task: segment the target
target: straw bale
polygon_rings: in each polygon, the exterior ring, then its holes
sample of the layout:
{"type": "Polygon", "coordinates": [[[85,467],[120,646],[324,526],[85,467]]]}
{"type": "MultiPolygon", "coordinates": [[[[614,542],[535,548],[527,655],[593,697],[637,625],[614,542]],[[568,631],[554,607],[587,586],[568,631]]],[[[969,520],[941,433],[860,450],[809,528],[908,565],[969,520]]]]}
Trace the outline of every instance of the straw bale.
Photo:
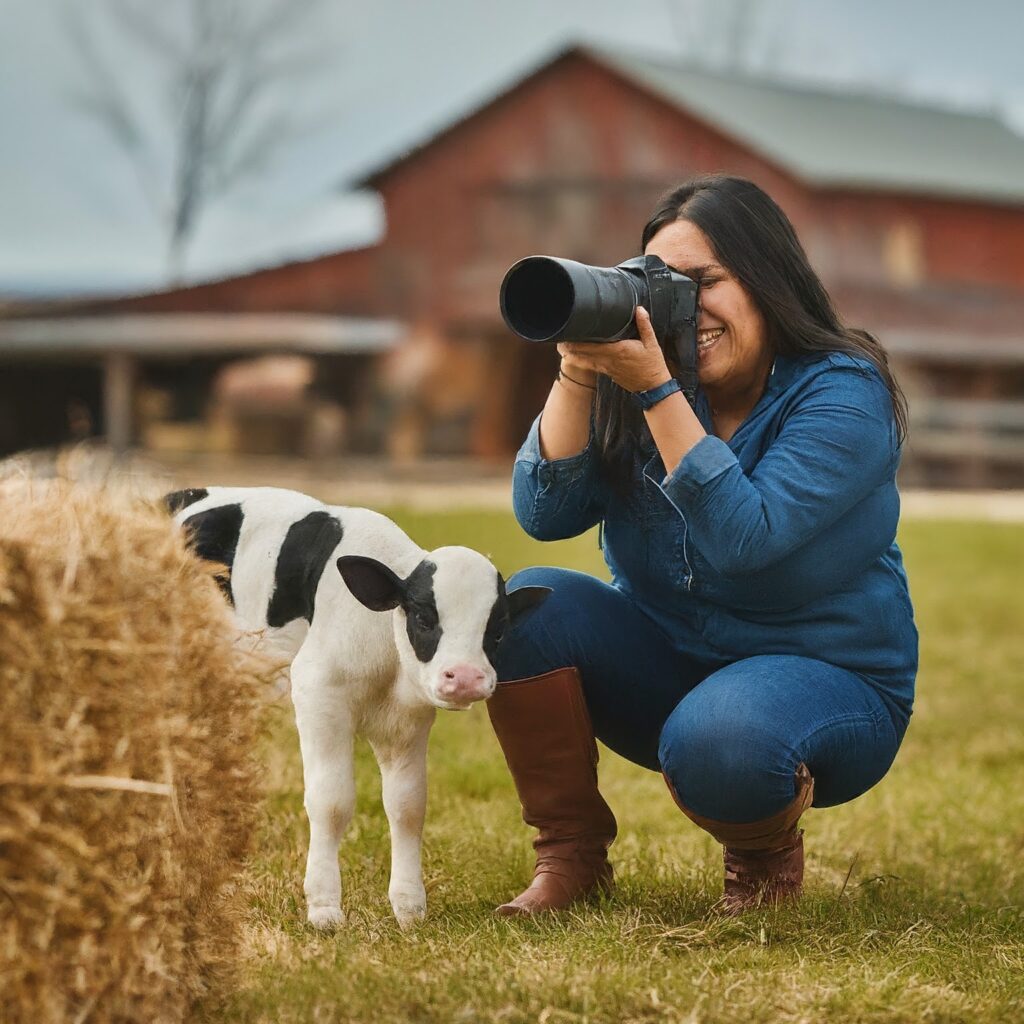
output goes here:
{"type": "Polygon", "coordinates": [[[0,1018],[9,1024],[87,1021],[182,1021],[197,998],[222,981],[236,951],[243,900],[236,878],[253,832],[259,786],[254,751],[265,666],[234,646],[229,613],[208,568],[186,550],[179,532],[161,511],[121,495],[51,483],[0,488],[0,1018]]]}

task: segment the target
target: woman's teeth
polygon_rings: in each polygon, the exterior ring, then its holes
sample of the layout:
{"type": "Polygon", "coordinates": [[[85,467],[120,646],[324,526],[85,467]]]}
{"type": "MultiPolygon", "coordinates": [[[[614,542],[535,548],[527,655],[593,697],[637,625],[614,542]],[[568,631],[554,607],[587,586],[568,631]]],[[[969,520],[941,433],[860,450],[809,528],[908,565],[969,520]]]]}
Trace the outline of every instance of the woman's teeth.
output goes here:
{"type": "Polygon", "coordinates": [[[697,347],[699,352],[707,350],[724,333],[725,327],[699,331],[697,338],[697,347]]]}

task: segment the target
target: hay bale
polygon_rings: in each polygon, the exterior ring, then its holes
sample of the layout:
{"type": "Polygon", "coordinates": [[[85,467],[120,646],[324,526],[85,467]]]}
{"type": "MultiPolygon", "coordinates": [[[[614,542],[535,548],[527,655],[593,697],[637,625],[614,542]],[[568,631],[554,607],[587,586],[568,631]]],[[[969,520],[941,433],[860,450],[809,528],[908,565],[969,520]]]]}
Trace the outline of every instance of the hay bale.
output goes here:
{"type": "Polygon", "coordinates": [[[254,748],[264,667],[232,646],[233,629],[221,595],[206,567],[187,552],[177,531],[162,512],[111,494],[52,485],[0,488],[0,842],[0,1019],[10,1024],[79,1021],[179,1021],[232,960],[241,912],[234,880],[252,836],[258,791],[254,748]]]}

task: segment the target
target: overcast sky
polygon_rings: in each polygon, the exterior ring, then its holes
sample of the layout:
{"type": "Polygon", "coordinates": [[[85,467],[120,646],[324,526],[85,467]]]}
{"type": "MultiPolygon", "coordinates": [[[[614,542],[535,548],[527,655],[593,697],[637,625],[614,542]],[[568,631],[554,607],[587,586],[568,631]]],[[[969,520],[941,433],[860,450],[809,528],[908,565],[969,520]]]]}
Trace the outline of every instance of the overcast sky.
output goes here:
{"type": "MultiPolygon", "coordinates": [[[[346,193],[343,184],[439,128],[571,39],[678,54],[686,25],[702,24],[685,0],[514,0],[370,0],[324,0],[308,31],[327,61],[321,71],[292,87],[295,109],[312,130],[282,153],[262,177],[234,190],[205,215],[188,257],[189,277],[203,278],[373,241],[381,230],[380,211],[374,197],[346,193]]],[[[141,97],[154,89],[152,58],[108,29],[105,0],[0,0],[0,293],[158,286],[165,272],[163,229],[127,161],[98,124],[78,111],[69,98],[88,78],[70,41],[64,9],[76,3],[94,29],[110,67],[141,97]]],[[[760,0],[749,60],[756,68],[769,53],[775,77],[842,83],[972,108],[998,109],[1024,133],[1024,4],[1019,0],[976,0],[971,4],[923,0],[760,0]]],[[[157,13],[182,6],[187,0],[140,0],[157,13]]],[[[694,49],[711,62],[723,55],[697,43],[694,49]]]]}

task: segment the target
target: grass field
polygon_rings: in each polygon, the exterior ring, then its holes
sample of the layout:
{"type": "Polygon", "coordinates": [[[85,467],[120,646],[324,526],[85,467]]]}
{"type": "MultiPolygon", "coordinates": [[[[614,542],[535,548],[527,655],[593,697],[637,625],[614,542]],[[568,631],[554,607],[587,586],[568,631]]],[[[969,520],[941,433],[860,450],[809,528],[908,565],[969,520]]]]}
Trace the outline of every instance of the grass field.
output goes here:
{"type": "MultiPolygon", "coordinates": [[[[239,987],[202,1008],[203,1021],[544,1022],[767,1021],[1024,1022],[1024,604],[1019,573],[1024,559],[1024,526],[912,521],[901,532],[923,644],[917,709],[895,768],[878,787],[850,805],[807,814],[807,892],[800,907],[721,922],[705,915],[721,888],[721,849],[677,813],[660,778],[603,752],[601,785],[620,822],[620,837],[611,850],[620,885],[604,904],[540,921],[498,919],[491,909],[526,883],[531,865],[530,833],[520,821],[518,803],[482,707],[462,715],[441,713],[430,744],[430,805],[424,844],[429,919],[414,933],[399,932],[386,901],[388,841],[375,767],[365,746],[359,755],[359,808],[341,855],[347,928],[331,936],[318,935],[305,926],[301,887],[306,839],[297,744],[288,706],[276,711],[267,744],[268,794],[260,839],[245,882],[252,899],[239,987]]],[[[539,562],[601,571],[594,535],[561,544],[536,545],[503,513],[395,516],[424,547],[458,541],[488,552],[504,572],[539,562]]]]}

